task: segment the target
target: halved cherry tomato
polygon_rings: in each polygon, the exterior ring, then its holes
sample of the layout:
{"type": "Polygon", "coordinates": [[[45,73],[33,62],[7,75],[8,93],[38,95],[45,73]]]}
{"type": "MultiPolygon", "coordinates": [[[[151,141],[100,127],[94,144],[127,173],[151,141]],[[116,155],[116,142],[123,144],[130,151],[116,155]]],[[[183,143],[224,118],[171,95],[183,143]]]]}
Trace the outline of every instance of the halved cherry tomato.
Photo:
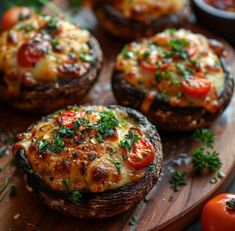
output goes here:
{"type": "Polygon", "coordinates": [[[211,81],[207,79],[198,78],[196,79],[191,79],[188,81],[183,81],[181,85],[181,88],[183,92],[187,95],[191,97],[195,97],[197,98],[206,96],[206,94],[210,91],[211,87],[211,81]]]}
{"type": "Polygon", "coordinates": [[[32,13],[32,12],[29,8],[25,7],[13,7],[6,11],[3,16],[1,22],[1,29],[4,30],[10,29],[12,27],[16,24],[17,24],[19,20],[25,19],[30,17],[32,13]]]}
{"type": "Polygon", "coordinates": [[[57,119],[57,121],[60,125],[65,126],[71,128],[73,128],[73,123],[80,118],[84,117],[85,113],[83,112],[76,112],[69,110],[70,111],[66,111],[60,115],[57,119]]]}
{"type": "Polygon", "coordinates": [[[127,153],[127,160],[130,166],[134,167],[135,168],[142,168],[148,166],[153,160],[155,155],[155,151],[153,146],[150,142],[145,139],[139,139],[132,147],[130,152],[127,153]]]}
{"type": "Polygon", "coordinates": [[[31,40],[27,42],[22,44],[19,49],[17,55],[17,59],[20,66],[27,68],[34,66],[45,54],[49,46],[49,42],[43,40],[39,41],[33,40],[31,40]]]}
{"type": "Polygon", "coordinates": [[[203,72],[199,72],[201,71],[197,72],[196,71],[195,76],[196,76],[200,78],[204,78],[205,77],[205,73],[203,72]]]}
{"type": "Polygon", "coordinates": [[[234,204],[235,202],[235,194],[220,194],[209,201],[205,206],[202,213],[201,220],[202,226],[204,231],[234,231],[235,229],[235,208],[231,207],[230,209],[226,204],[229,200],[230,201],[234,200],[234,204]]]}
{"type": "Polygon", "coordinates": [[[157,66],[147,62],[148,61],[142,60],[141,63],[141,65],[145,70],[153,72],[157,70],[157,66]]]}

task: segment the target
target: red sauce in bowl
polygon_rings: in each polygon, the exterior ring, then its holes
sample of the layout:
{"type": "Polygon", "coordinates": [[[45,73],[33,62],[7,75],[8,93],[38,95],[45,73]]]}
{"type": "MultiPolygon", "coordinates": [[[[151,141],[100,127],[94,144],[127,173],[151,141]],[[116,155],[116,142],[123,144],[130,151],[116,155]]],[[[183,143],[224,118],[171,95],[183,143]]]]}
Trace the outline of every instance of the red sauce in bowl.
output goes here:
{"type": "Polygon", "coordinates": [[[204,0],[205,2],[213,7],[217,8],[218,9],[230,12],[235,12],[235,0],[204,0]]]}

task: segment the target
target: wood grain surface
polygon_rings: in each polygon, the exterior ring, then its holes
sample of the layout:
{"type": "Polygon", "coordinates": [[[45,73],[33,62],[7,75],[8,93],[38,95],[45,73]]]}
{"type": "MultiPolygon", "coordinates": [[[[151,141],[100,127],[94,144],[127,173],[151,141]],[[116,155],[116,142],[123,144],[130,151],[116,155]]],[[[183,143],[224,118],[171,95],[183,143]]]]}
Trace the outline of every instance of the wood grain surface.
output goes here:
{"type": "MultiPolygon", "coordinates": [[[[9,184],[6,190],[0,194],[0,231],[8,230],[25,231],[31,230],[50,231],[58,231],[62,230],[71,231],[119,231],[136,230],[140,231],[157,230],[162,230],[166,231],[171,230],[178,231],[190,223],[198,216],[203,205],[209,198],[218,193],[224,191],[231,181],[233,177],[233,173],[235,165],[235,151],[234,147],[235,139],[234,129],[235,125],[235,101],[233,100],[229,107],[221,117],[211,127],[214,131],[216,135],[216,150],[220,153],[223,164],[221,171],[225,173],[226,177],[220,180],[215,184],[211,184],[207,181],[212,175],[194,176],[190,162],[190,152],[198,145],[190,139],[190,133],[184,134],[174,133],[172,134],[160,133],[163,143],[165,159],[165,167],[160,181],[147,196],[147,202],[142,202],[131,210],[119,216],[107,219],[97,220],[84,220],[68,217],[51,210],[38,201],[39,200],[26,190],[25,185],[20,173],[15,167],[10,165],[0,173],[0,182],[4,182],[5,179],[9,179],[9,184]],[[170,188],[169,179],[172,169],[183,169],[189,173],[189,177],[188,184],[176,193],[170,188]],[[18,194],[14,197],[9,197],[10,185],[16,186],[18,194]],[[135,226],[129,226],[129,221],[132,216],[136,216],[140,222],[135,226]]],[[[105,105],[116,104],[111,91],[110,80],[114,59],[124,44],[117,40],[106,35],[99,27],[95,27],[95,20],[89,11],[85,10],[81,14],[89,24],[94,28],[94,32],[101,44],[105,55],[105,64],[99,80],[90,93],[80,104],[100,104],[105,105]]],[[[16,111],[1,103],[0,108],[0,125],[1,137],[23,131],[32,123],[39,119],[40,115],[34,115],[16,111]]],[[[227,60],[234,72],[235,68],[235,53],[229,45],[225,45],[229,55],[227,60]]],[[[10,154],[0,159],[0,166],[3,166],[11,158],[10,154]]],[[[195,26],[190,26],[194,31],[206,32],[195,26]]]]}

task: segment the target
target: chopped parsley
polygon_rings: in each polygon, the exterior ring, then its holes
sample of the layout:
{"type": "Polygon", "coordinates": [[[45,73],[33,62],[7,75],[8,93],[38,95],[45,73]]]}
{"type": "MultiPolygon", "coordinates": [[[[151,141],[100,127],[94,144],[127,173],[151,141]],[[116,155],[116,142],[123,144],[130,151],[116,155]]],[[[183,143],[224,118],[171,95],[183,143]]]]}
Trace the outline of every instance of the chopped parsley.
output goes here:
{"type": "Polygon", "coordinates": [[[62,126],[62,128],[61,126],[59,130],[59,134],[62,138],[63,136],[70,137],[74,136],[74,131],[66,126],[62,126]]]}
{"type": "Polygon", "coordinates": [[[182,186],[185,186],[187,183],[187,177],[186,172],[182,171],[174,171],[173,175],[172,175],[170,180],[169,183],[171,184],[171,188],[176,192],[180,190],[178,189],[182,186]]]}
{"type": "Polygon", "coordinates": [[[175,28],[170,28],[166,30],[169,34],[170,35],[172,36],[176,33],[177,29],[175,28]]]}
{"type": "Polygon", "coordinates": [[[39,151],[40,153],[44,153],[48,150],[50,143],[49,141],[44,140],[40,140],[38,145],[39,151]]]}
{"type": "Polygon", "coordinates": [[[209,179],[209,183],[213,184],[217,183],[217,179],[214,175],[214,177],[212,177],[209,179]]]}
{"type": "Polygon", "coordinates": [[[85,61],[90,63],[93,62],[94,62],[94,57],[90,54],[84,52],[80,52],[80,58],[85,61]]]}
{"type": "Polygon", "coordinates": [[[223,172],[219,172],[217,175],[217,177],[221,179],[225,177],[225,174],[223,172]]]}
{"type": "Polygon", "coordinates": [[[104,143],[102,136],[99,134],[96,135],[96,140],[100,143],[104,143]]]}
{"type": "Polygon", "coordinates": [[[113,134],[115,128],[119,125],[119,121],[116,118],[113,112],[111,111],[103,111],[105,112],[100,112],[100,118],[96,126],[99,133],[104,137],[108,137],[108,136],[113,134]]]}
{"type": "Polygon", "coordinates": [[[149,172],[154,173],[156,170],[156,165],[154,164],[150,164],[147,169],[148,171],[149,172]]]}
{"type": "Polygon", "coordinates": [[[129,222],[129,225],[132,226],[136,226],[138,223],[139,222],[137,217],[135,216],[131,217],[131,218],[129,222]]]}
{"type": "Polygon", "coordinates": [[[134,52],[130,51],[128,47],[128,45],[126,45],[122,51],[122,53],[121,53],[124,58],[129,59],[134,57],[134,52]]]}
{"type": "Polygon", "coordinates": [[[186,66],[182,63],[177,63],[176,66],[179,72],[179,74],[183,76],[186,80],[191,76],[193,71],[192,70],[192,69],[185,67],[186,66]]]}
{"type": "Polygon", "coordinates": [[[89,126],[90,125],[90,121],[89,120],[84,118],[81,118],[73,122],[74,127],[78,129],[80,126],[89,126]]]}
{"type": "Polygon", "coordinates": [[[96,158],[96,154],[93,152],[91,152],[87,155],[89,156],[89,160],[92,161],[96,158]]]}
{"type": "Polygon", "coordinates": [[[219,157],[219,154],[216,152],[215,151],[211,152],[206,151],[204,147],[202,147],[195,149],[192,153],[192,163],[197,173],[201,173],[202,171],[207,170],[208,172],[212,172],[216,171],[220,169],[222,165],[222,163],[219,157]]]}
{"type": "Polygon", "coordinates": [[[108,161],[115,165],[116,168],[119,174],[121,172],[122,164],[120,162],[111,160],[111,159],[106,158],[108,161]]]}
{"type": "Polygon", "coordinates": [[[68,188],[70,184],[70,180],[67,178],[66,178],[62,180],[62,184],[67,188],[68,188]]]}
{"type": "Polygon", "coordinates": [[[76,204],[80,202],[82,197],[81,193],[79,192],[81,191],[76,190],[78,191],[71,192],[73,193],[69,196],[69,200],[76,204]]]}
{"type": "Polygon", "coordinates": [[[129,153],[131,150],[132,145],[136,143],[139,139],[138,135],[131,130],[130,131],[129,129],[128,134],[125,135],[124,139],[121,140],[118,145],[123,148],[127,150],[129,153]]]}
{"type": "Polygon", "coordinates": [[[212,148],[214,147],[215,139],[214,141],[215,137],[215,136],[213,132],[208,129],[204,129],[206,128],[202,129],[198,129],[192,134],[192,138],[193,140],[201,142],[201,143],[207,147],[212,148]]]}
{"type": "Polygon", "coordinates": [[[63,139],[59,136],[57,135],[55,135],[53,139],[53,143],[50,148],[52,152],[53,151],[56,153],[60,153],[63,149],[65,146],[63,139]]]}

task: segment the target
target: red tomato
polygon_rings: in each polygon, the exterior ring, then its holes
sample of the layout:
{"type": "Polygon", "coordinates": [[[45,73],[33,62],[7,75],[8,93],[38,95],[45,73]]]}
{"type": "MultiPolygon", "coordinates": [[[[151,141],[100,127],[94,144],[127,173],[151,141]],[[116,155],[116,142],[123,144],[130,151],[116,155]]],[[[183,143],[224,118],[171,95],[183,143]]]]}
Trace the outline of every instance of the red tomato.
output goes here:
{"type": "Polygon", "coordinates": [[[234,208],[230,208],[225,204],[229,201],[234,200],[234,206],[235,204],[235,195],[233,194],[220,194],[209,201],[205,206],[202,213],[201,220],[202,226],[204,231],[234,231],[235,229],[235,206],[234,208]]]}
{"type": "Polygon", "coordinates": [[[19,49],[17,55],[17,59],[20,66],[27,68],[34,66],[45,54],[49,46],[49,43],[50,42],[41,40],[42,41],[37,41],[33,39],[28,42],[22,44],[19,49]]]}
{"type": "Polygon", "coordinates": [[[153,72],[157,70],[157,66],[147,62],[143,60],[141,61],[141,65],[145,70],[153,72]]]}
{"type": "Polygon", "coordinates": [[[57,118],[57,122],[63,126],[70,127],[68,128],[73,128],[73,122],[74,122],[80,118],[82,118],[83,117],[85,113],[83,112],[82,112],[67,111],[63,113],[57,118]]]}
{"type": "Polygon", "coordinates": [[[183,81],[181,85],[182,91],[187,95],[191,97],[195,97],[197,98],[206,96],[206,94],[210,91],[211,87],[211,81],[207,79],[198,78],[196,79],[191,79],[188,81],[183,81]]]}
{"type": "Polygon", "coordinates": [[[145,139],[139,139],[132,147],[130,152],[128,153],[127,154],[127,160],[130,166],[134,167],[135,168],[142,168],[148,166],[153,160],[155,155],[155,151],[153,146],[150,142],[145,139]]]}
{"type": "Polygon", "coordinates": [[[10,29],[12,27],[20,20],[23,19],[30,17],[30,16],[32,13],[32,12],[29,8],[25,7],[13,7],[5,12],[2,18],[1,23],[1,29],[4,30],[10,29]]]}
{"type": "Polygon", "coordinates": [[[205,73],[203,72],[196,72],[195,75],[200,78],[204,78],[205,77],[205,73]]]}

